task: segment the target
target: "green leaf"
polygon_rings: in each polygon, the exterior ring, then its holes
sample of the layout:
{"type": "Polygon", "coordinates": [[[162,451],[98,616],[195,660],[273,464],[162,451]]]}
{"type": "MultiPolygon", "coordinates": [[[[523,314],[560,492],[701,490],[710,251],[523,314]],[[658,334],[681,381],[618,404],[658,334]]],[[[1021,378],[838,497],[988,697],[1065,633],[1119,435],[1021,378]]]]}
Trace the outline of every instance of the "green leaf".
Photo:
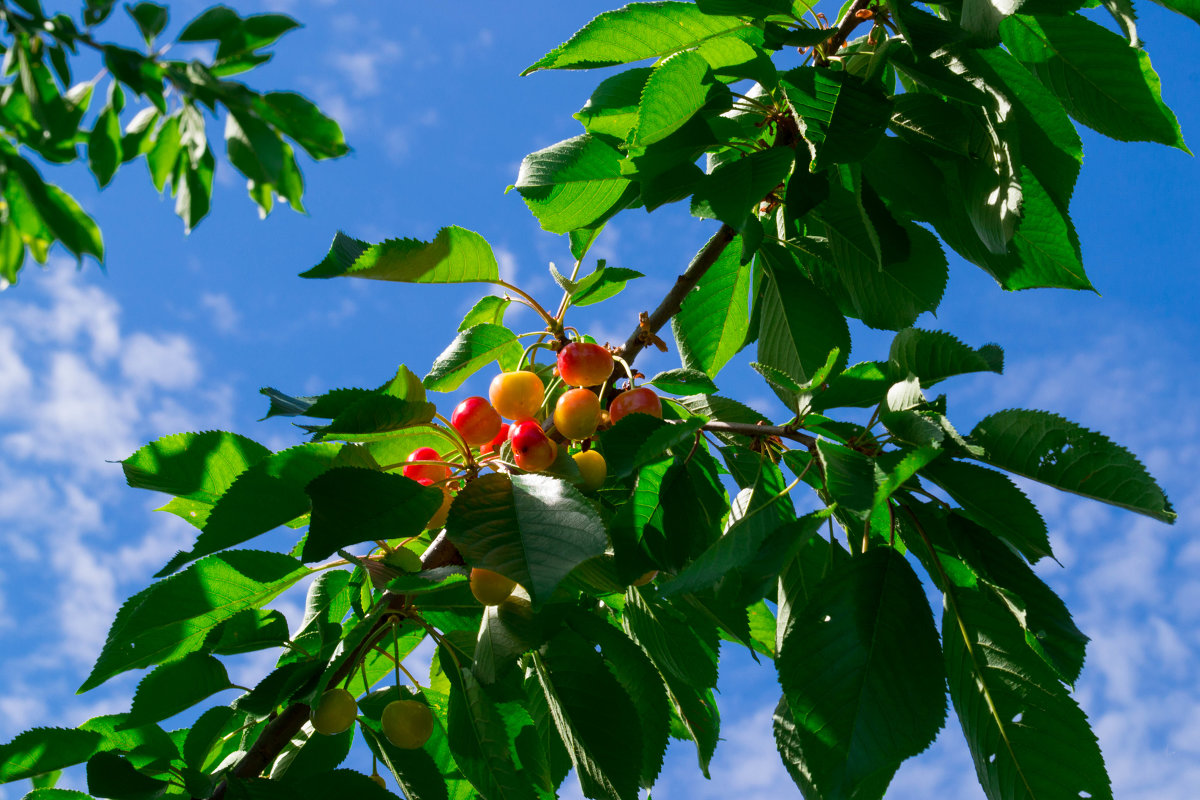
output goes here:
{"type": "Polygon", "coordinates": [[[718,646],[715,628],[693,625],[693,618],[686,616],[675,606],[666,601],[649,598],[640,590],[632,586],[627,592],[623,620],[625,631],[641,645],[664,676],[670,675],[695,689],[702,690],[716,685],[718,646]]]}
{"type": "Polygon", "coordinates": [[[222,431],[209,431],[198,433],[181,433],[162,437],[142,447],[121,463],[129,487],[163,492],[187,499],[213,504],[229,488],[239,474],[272,454],[268,448],[246,437],[222,431]]]}
{"type": "Polygon", "coordinates": [[[158,725],[150,724],[130,729],[123,725],[128,718],[128,714],[114,714],[95,717],[80,725],[79,730],[100,734],[106,740],[101,750],[109,751],[113,750],[120,751],[128,757],[135,768],[153,771],[165,771],[171,763],[179,758],[179,748],[169,735],[158,725]]]}
{"type": "MultiPolygon", "coordinates": [[[[734,400],[716,395],[705,395],[701,394],[679,398],[679,402],[693,414],[701,416],[713,421],[721,421],[735,423],[758,424],[761,420],[762,424],[771,424],[762,414],[734,400]]],[[[749,445],[750,439],[739,434],[729,434],[717,432],[717,437],[731,443],[749,445]]]]}
{"type": "Polygon", "coordinates": [[[85,213],[76,200],[57,186],[45,183],[34,167],[21,157],[9,157],[4,160],[10,171],[19,180],[35,210],[54,237],[78,259],[90,254],[99,261],[103,260],[103,244],[99,228],[93,219],[85,213]]]}
{"type": "Polygon", "coordinates": [[[830,165],[857,161],[866,157],[885,130],[891,115],[891,103],[880,89],[847,72],[818,67],[800,67],[786,73],[781,79],[788,102],[801,122],[805,139],[810,143],[813,155],[812,171],[818,171],[830,165]]]}
{"type": "Polygon", "coordinates": [[[666,687],[661,676],[645,652],[616,625],[603,621],[594,614],[579,612],[569,617],[567,623],[571,628],[599,646],[606,665],[631,699],[637,712],[642,749],[642,763],[639,771],[642,786],[650,788],[661,770],[669,738],[671,709],[666,687]]]}
{"type": "Polygon", "coordinates": [[[583,108],[573,115],[590,134],[609,136],[624,141],[636,123],[643,90],[651,73],[652,68],[636,68],[621,72],[607,78],[598,85],[583,108]]]}
{"type": "Polygon", "coordinates": [[[113,752],[101,752],[92,757],[87,764],[87,790],[89,794],[116,800],[149,800],[160,796],[171,785],[167,782],[149,777],[136,770],[127,759],[113,752]]]}
{"type": "Polygon", "coordinates": [[[692,116],[706,105],[710,88],[713,84],[708,62],[697,51],[689,50],[672,55],[655,65],[644,86],[634,126],[629,136],[629,146],[643,147],[663,139],[683,126],[692,116]]]}
{"type": "Polygon", "coordinates": [[[1051,670],[1027,648],[1021,630],[1003,607],[973,591],[956,591],[954,603],[947,603],[943,623],[946,667],[951,698],[973,757],[979,781],[990,797],[1035,797],[1055,800],[1087,796],[1096,800],[1110,800],[1113,796],[1098,744],[1084,714],[1051,670]]]}
{"type": "Polygon", "coordinates": [[[639,760],[628,757],[630,752],[639,753],[642,749],[640,720],[632,700],[606,667],[605,663],[592,644],[574,632],[562,631],[548,642],[544,654],[533,658],[534,670],[559,733],[569,753],[586,796],[633,800],[637,798],[641,775],[639,760]]]}
{"type": "Polygon", "coordinates": [[[731,15],[746,16],[762,19],[772,15],[785,15],[790,16],[793,9],[793,0],[697,0],[697,5],[704,13],[712,15],[731,15]]]}
{"type": "Polygon", "coordinates": [[[683,300],[681,310],[671,321],[673,333],[678,346],[684,368],[700,370],[713,378],[742,347],[749,327],[749,293],[750,271],[741,267],[742,239],[737,235],[725,248],[714,264],[703,275],[693,291],[683,300]]]}
{"type": "Polygon", "coordinates": [[[1159,79],[1145,50],[1132,47],[1119,35],[1080,15],[1034,17],[1018,14],[1005,20],[1000,28],[1004,43],[1011,53],[1031,70],[1062,102],[1071,116],[1083,124],[1111,138],[1123,141],[1151,141],[1187,150],[1176,117],[1162,101],[1159,79]]]}
{"type": "Polygon", "coordinates": [[[177,574],[153,584],[129,599],[118,612],[96,664],[79,691],[86,691],[127,670],[168,662],[201,650],[209,634],[217,625],[244,609],[261,607],[310,572],[299,561],[278,553],[250,551],[231,551],[207,557],[177,574]]]}
{"type": "Polygon", "coordinates": [[[1095,499],[1137,512],[1165,522],[1173,522],[1177,516],[1165,494],[1133,454],[1106,437],[1049,412],[1014,409],[995,413],[979,422],[970,435],[971,442],[984,448],[986,454],[979,459],[984,462],[1072,493],[1095,499]]]}
{"type": "Polygon", "coordinates": [[[991,344],[976,349],[968,346],[949,333],[911,328],[906,328],[898,333],[892,342],[889,353],[888,367],[893,380],[902,380],[911,374],[919,378],[922,386],[928,387],[946,378],[958,375],[987,371],[998,373],[1003,372],[1003,351],[997,345],[991,344]]]}
{"type": "Polygon", "coordinates": [[[343,445],[331,443],[315,443],[295,447],[272,454],[238,475],[217,501],[202,531],[191,550],[178,552],[155,576],[160,577],[172,573],[185,563],[246,541],[286,523],[308,512],[312,506],[304,486],[333,465],[343,445]]]}
{"type": "Polygon", "coordinates": [[[470,670],[462,671],[449,656],[438,656],[450,685],[447,731],[451,751],[462,772],[482,795],[490,800],[534,800],[535,793],[526,776],[518,772],[511,755],[504,717],[470,670]]]}
{"type": "MultiPolygon", "coordinates": [[[[1021,261],[1021,269],[1018,274],[1045,275],[1054,276],[1054,282],[1047,287],[1061,286],[1074,289],[1092,289],[1092,285],[1085,272],[1073,225],[1065,214],[1057,206],[1033,173],[1022,165],[1020,172],[1023,194],[1022,218],[1013,236],[1013,242],[1021,261]]],[[[1030,283],[1012,288],[1036,288],[1038,284],[1030,283]]],[[[1015,284],[1015,276],[1008,279],[1015,284]]]]}
{"type": "Polygon", "coordinates": [[[181,150],[180,129],[180,115],[176,113],[164,119],[155,134],[147,154],[147,162],[155,188],[161,193],[164,189],[167,179],[173,171],[181,150]]]}
{"type": "Polygon", "coordinates": [[[620,9],[600,14],[563,44],[520,73],[524,76],[541,69],[585,69],[609,66],[665,56],[694,47],[706,41],[747,28],[750,24],[734,17],[715,17],[707,15],[692,3],[678,2],[631,3],[620,9]]]}
{"type": "Polygon", "coordinates": [[[147,45],[151,45],[153,41],[165,28],[168,22],[169,16],[167,7],[151,2],[140,2],[134,5],[126,4],[125,8],[138,27],[147,45]]]}
{"type": "Polygon", "coordinates": [[[499,267],[490,245],[477,233],[455,226],[441,229],[432,241],[426,242],[414,239],[393,239],[374,245],[350,237],[340,232],[335,237],[328,254],[322,262],[300,276],[305,278],[358,277],[412,283],[445,283],[494,282],[499,279],[499,267]]]}
{"type": "Polygon", "coordinates": [[[336,121],[322,113],[318,107],[302,95],[292,92],[268,92],[254,98],[252,102],[257,113],[264,119],[303,148],[308,155],[317,160],[342,156],[350,151],[344,141],[342,130],[336,121]]]}
{"type": "Polygon", "coordinates": [[[111,105],[105,108],[96,120],[88,139],[88,150],[89,168],[96,177],[101,187],[106,186],[111,180],[122,161],[121,134],[119,114],[111,105]]]}
{"type": "Polygon", "coordinates": [[[340,467],[323,472],[303,488],[312,501],[311,520],[300,557],[305,562],[321,561],[341,549],[362,542],[383,539],[407,538],[419,535],[443,502],[443,492],[436,487],[424,486],[402,475],[355,467],[340,467]]]}
{"type": "Polygon", "coordinates": [[[597,303],[614,296],[624,289],[627,281],[642,277],[643,274],[631,269],[611,267],[602,267],[578,282],[575,288],[570,295],[570,303],[575,306],[585,306],[597,303]]]}
{"type": "Polygon", "coordinates": [[[104,746],[104,738],[98,733],[80,730],[59,728],[35,728],[17,735],[12,741],[0,747],[0,784],[23,779],[87,761],[104,746]]]}
{"type": "Polygon", "coordinates": [[[536,608],[544,604],[570,571],[587,559],[602,554],[607,546],[608,538],[603,524],[593,507],[575,488],[557,479],[535,475],[515,475],[487,474],[471,482],[456,496],[447,520],[447,535],[470,565],[495,571],[523,585],[536,608]]]}
{"type": "Polygon", "coordinates": [[[440,354],[423,380],[424,386],[429,390],[443,392],[453,391],[480,369],[493,361],[498,362],[502,371],[514,370],[524,350],[515,334],[501,325],[482,323],[459,333],[451,344],[440,354]]]}
{"type": "Polygon", "coordinates": [[[758,206],[768,194],[782,184],[792,169],[795,154],[787,148],[773,148],[753,153],[737,160],[724,162],[702,180],[693,197],[690,211],[695,216],[718,219],[745,234],[747,227],[758,224],[756,213],[758,206]]]}
{"type": "Polygon", "coordinates": [[[958,460],[943,459],[926,469],[924,475],[943,489],[961,506],[966,516],[1005,540],[1033,564],[1045,556],[1053,557],[1046,524],[1035,506],[1021,490],[1004,474],[958,460]]]}
{"type": "MultiPolygon", "coordinates": [[[[845,320],[829,297],[803,275],[787,251],[771,243],[765,243],[761,251],[760,260],[771,279],[763,288],[757,357],[759,362],[780,371],[802,386],[824,367],[832,350],[837,349],[839,354],[835,362],[835,370],[843,365],[851,347],[849,328],[845,320]]],[[[795,404],[795,397],[785,391],[777,391],[782,400],[790,406],[795,404]]]]}
{"type": "Polygon", "coordinates": [[[940,661],[938,634],[919,580],[902,556],[888,547],[878,547],[837,566],[816,589],[808,604],[789,618],[776,663],[794,728],[788,729],[786,760],[795,767],[789,770],[806,796],[829,798],[881,798],[900,763],[931,745],[946,716],[944,673],[940,661]]]}
{"type": "Polygon", "coordinates": [[[221,625],[218,634],[214,634],[211,649],[215,655],[235,655],[278,646],[289,639],[289,631],[286,618],[277,610],[248,609],[235,615],[221,625]]]}
{"type": "Polygon", "coordinates": [[[202,653],[190,653],[179,660],[161,665],[152,671],[139,683],[133,699],[130,713],[120,729],[136,728],[142,725],[167,719],[193,706],[211,695],[232,687],[224,665],[217,659],[210,655],[202,653]]]}
{"type": "Polygon", "coordinates": [[[609,212],[628,200],[626,192],[632,185],[630,180],[621,173],[621,153],[602,140],[589,134],[583,134],[560,142],[526,156],[522,163],[514,185],[544,230],[559,234],[590,226],[604,219],[609,212]]]}
{"type": "Polygon", "coordinates": [[[459,333],[480,324],[503,325],[505,312],[511,303],[511,299],[494,295],[484,295],[464,317],[458,328],[459,333]]]}
{"type": "Polygon", "coordinates": [[[714,394],[718,389],[705,372],[687,368],[664,371],[657,374],[644,382],[668,393],[678,395],[707,394],[714,394]]]}

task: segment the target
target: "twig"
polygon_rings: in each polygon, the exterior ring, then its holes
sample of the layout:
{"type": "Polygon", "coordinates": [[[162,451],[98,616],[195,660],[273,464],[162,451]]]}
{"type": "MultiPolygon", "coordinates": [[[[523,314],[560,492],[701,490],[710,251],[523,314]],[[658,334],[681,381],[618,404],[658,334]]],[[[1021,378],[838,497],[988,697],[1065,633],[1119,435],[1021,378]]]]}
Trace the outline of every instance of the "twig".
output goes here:
{"type": "Polygon", "coordinates": [[[730,433],[754,437],[776,437],[789,439],[800,443],[810,450],[816,447],[817,441],[815,437],[787,427],[716,421],[712,421],[703,425],[702,430],[723,433],[730,433]]]}
{"type": "Polygon", "coordinates": [[[870,18],[860,18],[857,13],[867,8],[873,0],[857,0],[848,8],[846,14],[842,19],[835,34],[823,44],[819,46],[820,54],[816,60],[817,66],[826,66],[829,62],[829,57],[837,52],[846,41],[852,31],[860,24],[870,18]]]}

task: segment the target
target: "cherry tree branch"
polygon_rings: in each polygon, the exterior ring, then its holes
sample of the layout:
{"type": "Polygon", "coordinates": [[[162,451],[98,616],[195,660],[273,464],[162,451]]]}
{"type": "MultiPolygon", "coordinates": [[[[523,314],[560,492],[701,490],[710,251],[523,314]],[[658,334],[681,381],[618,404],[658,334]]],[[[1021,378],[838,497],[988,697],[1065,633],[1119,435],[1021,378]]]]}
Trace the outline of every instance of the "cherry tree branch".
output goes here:
{"type": "Polygon", "coordinates": [[[815,449],[817,442],[815,437],[785,426],[776,426],[713,421],[703,425],[702,430],[710,431],[716,433],[729,433],[754,437],[778,437],[782,439],[788,439],[802,444],[810,450],[815,449]]]}
{"type": "Polygon", "coordinates": [[[829,57],[835,54],[844,44],[853,30],[860,24],[871,17],[859,18],[858,12],[867,9],[874,0],[855,0],[841,21],[836,32],[832,37],[819,47],[817,62],[820,66],[828,65],[829,57]]]}
{"type": "MultiPolygon", "coordinates": [[[[245,779],[257,777],[268,767],[300,730],[310,716],[311,708],[307,703],[294,702],[270,722],[251,747],[232,770],[234,776],[245,779]]],[[[422,556],[422,570],[428,570],[447,565],[463,563],[461,556],[443,531],[433,541],[422,556]]],[[[328,684],[335,685],[344,680],[358,665],[362,651],[346,659],[331,675],[328,684]]],[[[390,615],[384,613],[363,640],[358,649],[364,651],[373,642],[378,631],[391,623],[390,615]]],[[[406,596],[386,591],[381,600],[387,603],[389,610],[403,610],[406,596]]],[[[211,800],[220,800],[225,797],[228,787],[226,780],[221,780],[211,796],[211,800]]],[[[313,685],[298,691],[299,695],[316,687],[313,685]]]]}

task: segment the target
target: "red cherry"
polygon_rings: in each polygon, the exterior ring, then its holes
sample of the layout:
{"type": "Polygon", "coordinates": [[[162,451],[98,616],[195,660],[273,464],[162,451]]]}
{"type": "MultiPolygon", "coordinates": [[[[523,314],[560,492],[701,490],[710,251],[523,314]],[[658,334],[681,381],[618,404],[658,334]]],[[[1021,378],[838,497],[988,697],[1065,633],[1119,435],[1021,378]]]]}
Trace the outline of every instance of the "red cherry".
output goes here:
{"type": "Polygon", "coordinates": [[[567,391],[558,399],[553,416],[555,428],[567,439],[582,440],[591,437],[595,432],[600,420],[601,409],[599,399],[595,393],[585,388],[575,388],[567,391]]]}
{"type": "Polygon", "coordinates": [[[508,440],[510,431],[510,423],[502,422],[499,430],[495,437],[487,443],[480,446],[480,453],[485,454],[493,452],[498,450],[501,444],[508,440]]]}
{"type": "Polygon", "coordinates": [[[555,461],[557,454],[557,444],[546,435],[536,420],[523,420],[512,425],[510,429],[510,441],[516,465],[523,470],[530,472],[539,472],[547,468],[555,461]]]}
{"type": "Polygon", "coordinates": [[[565,383],[571,386],[582,387],[599,385],[608,379],[612,372],[614,363],[611,353],[600,345],[583,342],[570,342],[560,350],[557,357],[557,367],[560,375],[565,383]]]}
{"type": "Polygon", "coordinates": [[[479,446],[490,442],[499,432],[502,422],[499,414],[484,397],[473,396],[465,399],[457,405],[451,416],[451,423],[468,445],[479,446]]]}
{"type": "Polygon", "coordinates": [[[661,419],[662,415],[661,401],[654,391],[646,387],[638,387],[624,392],[616,396],[611,402],[608,410],[611,420],[614,424],[626,415],[634,413],[643,413],[661,419]]]}
{"type": "Polygon", "coordinates": [[[489,387],[489,396],[492,405],[501,416],[514,420],[532,419],[539,410],[544,400],[544,385],[536,373],[526,371],[500,373],[492,381],[489,387]]]}
{"type": "MultiPolygon", "coordinates": [[[[428,465],[408,465],[403,468],[403,475],[426,485],[450,477],[450,470],[448,466],[428,465]]],[[[435,449],[428,447],[421,447],[411,452],[406,461],[440,461],[441,457],[435,449]]]]}

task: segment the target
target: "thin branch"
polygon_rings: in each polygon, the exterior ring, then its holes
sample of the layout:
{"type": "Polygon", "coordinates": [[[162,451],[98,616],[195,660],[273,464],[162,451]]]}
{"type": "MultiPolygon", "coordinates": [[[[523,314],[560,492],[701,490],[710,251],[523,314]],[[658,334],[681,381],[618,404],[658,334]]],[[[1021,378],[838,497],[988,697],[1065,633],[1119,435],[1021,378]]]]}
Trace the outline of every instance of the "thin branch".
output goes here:
{"type": "Polygon", "coordinates": [[[787,427],[715,421],[703,425],[701,429],[721,433],[730,433],[754,437],[769,437],[773,436],[798,442],[810,449],[816,448],[817,441],[815,437],[787,427]]]}
{"type": "Polygon", "coordinates": [[[850,34],[858,25],[871,18],[859,18],[858,12],[867,9],[874,0],[855,0],[842,19],[834,36],[820,46],[820,55],[817,60],[817,66],[826,66],[829,62],[829,57],[836,53],[844,45],[850,34]]]}
{"type": "MultiPolygon", "coordinates": [[[[309,718],[311,709],[308,704],[297,702],[292,704],[270,722],[255,742],[233,769],[232,774],[240,778],[252,778],[261,774],[296,735],[309,718]]],[[[461,556],[443,531],[431,544],[422,557],[422,569],[427,570],[462,562],[461,556]]],[[[337,685],[358,667],[360,652],[346,659],[330,677],[329,685],[337,685]]],[[[383,598],[389,609],[403,609],[407,598],[403,595],[386,591],[383,598]]],[[[391,614],[383,614],[363,640],[363,644],[369,646],[377,630],[391,623],[391,614]]],[[[227,783],[222,779],[211,796],[211,800],[221,800],[227,792],[227,783]]],[[[315,687],[315,683],[297,693],[301,694],[315,687]]],[[[365,647],[360,644],[359,651],[365,651],[365,647]]]]}

